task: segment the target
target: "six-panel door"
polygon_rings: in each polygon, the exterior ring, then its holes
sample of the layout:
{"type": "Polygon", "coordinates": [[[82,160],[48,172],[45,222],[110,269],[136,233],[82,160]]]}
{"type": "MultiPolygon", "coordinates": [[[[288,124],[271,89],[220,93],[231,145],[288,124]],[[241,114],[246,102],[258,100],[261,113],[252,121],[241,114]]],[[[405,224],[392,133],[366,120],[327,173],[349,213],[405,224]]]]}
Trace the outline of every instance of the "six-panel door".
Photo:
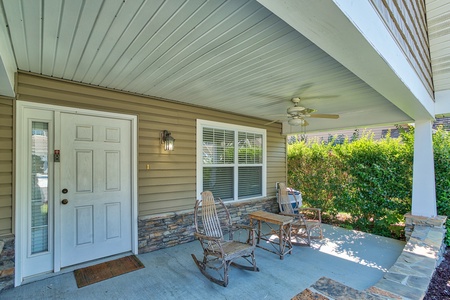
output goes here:
{"type": "Polygon", "coordinates": [[[61,113],[61,149],[60,153],[61,161],[61,203],[60,207],[61,219],[61,267],[67,266],[131,250],[131,174],[130,170],[131,158],[131,121],[66,113],[61,113]]]}

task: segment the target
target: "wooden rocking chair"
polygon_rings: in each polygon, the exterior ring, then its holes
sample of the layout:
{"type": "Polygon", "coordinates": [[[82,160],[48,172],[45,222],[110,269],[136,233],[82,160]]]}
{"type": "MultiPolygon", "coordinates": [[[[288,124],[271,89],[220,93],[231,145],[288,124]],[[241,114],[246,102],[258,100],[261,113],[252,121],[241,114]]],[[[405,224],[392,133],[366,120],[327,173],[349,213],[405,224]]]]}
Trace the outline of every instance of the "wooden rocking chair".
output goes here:
{"type": "Polygon", "coordinates": [[[197,200],[194,212],[194,220],[196,232],[194,233],[195,237],[199,240],[203,249],[203,259],[199,260],[192,254],[193,259],[203,275],[213,282],[226,287],[228,284],[228,270],[230,265],[246,270],[259,271],[256,262],[254,252],[256,245],[255,234],[255,230],[249,226],[236,224],[232,226],[230,213],[220,198],[214,199],[213,194],[209,191],[204,191],[202,194],[202,200],[197,200]],[[234,261],[241,258],[251,265],[248,266],[239,264],[234,261]],[[238,241],[237,231],[245,231],[246,234],[238,241]],[[216,271],[220,276],[212,276],[216,271]]]}
{"type": "Polygon", "coordinates": [[[293,206],[290,200],[288,190],[284,183],[279,183],[278,195],[278,199],[280,214],[286,215],[294,217],[294,221],[291,225],[292,230],[290,235],[296,240],[291,243],[298,245],[306,245],[310,247],[311,239],[323,239],[323,233],[321,223],[321,210],[318,208],[312,208],[300,207],[295,192],[293,195],[295,202],[293,206]],[[313,232],[318,232],[314,236],[313,232]]]}

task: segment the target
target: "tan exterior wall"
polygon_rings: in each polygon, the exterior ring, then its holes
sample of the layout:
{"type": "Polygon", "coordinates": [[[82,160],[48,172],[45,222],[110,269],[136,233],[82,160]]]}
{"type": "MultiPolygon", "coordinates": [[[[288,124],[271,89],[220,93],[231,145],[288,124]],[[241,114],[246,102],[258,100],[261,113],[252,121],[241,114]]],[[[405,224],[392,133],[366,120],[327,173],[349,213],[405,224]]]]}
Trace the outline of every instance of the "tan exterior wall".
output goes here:
{"type": "Polygon", "coordinates": [[[0,235],[8,234],[12,233],[12,223],[13,217],[12,199],[13,167],[13,99],[0,98],[0,235]]]}
{"type": "Polygon", "coordinates": [[[434,89],[432,79],[431,60],[429,46],[429,42],[426,17],[425,0],[405,0],[401,1],[395,0],[370,0],[398,44],[403,51],[432,97],[434,89]]]}
{"type": "MultiPolygon", "coordinates": [[[[196,119],[202,119],[267,129],[267,196],[275,196],[275,181],[286,181],[286,152],[285,139],[281,134],[281,124],[263,125],[268,121],[223,112],[123,93],[25,73],[18,73],[17,99],[25,101],[128,114],[138,116],[138,185],[139,217],[143,216],[192,209],[196,198],[196,119]],[[169,153],[163,150],[159,138],[160,132],[165,129],[169,130],[175,139],[175,151],[169,153]],[[146,164],[150,164],[150,170],[146,170],[146,164]]],[[[1,191],[5,190],[6,197],[0,201],[4,206],[0,212],[6,215],[5,223],[1,225],[0,230],[7,231],[11,229],[11,171],[12,167],[11,154],[11,146],[8,147],[9,154],[0,157],[10,161],[2,169],[2,182],[8,183],[0,185],[1,191]]],[[[11,145],[12,129],[10,124],[5,130],[0,132],[6,136],[11,145]]],[[[12,106],[8,105],[7,118],[12,119],[12,106]]]]}

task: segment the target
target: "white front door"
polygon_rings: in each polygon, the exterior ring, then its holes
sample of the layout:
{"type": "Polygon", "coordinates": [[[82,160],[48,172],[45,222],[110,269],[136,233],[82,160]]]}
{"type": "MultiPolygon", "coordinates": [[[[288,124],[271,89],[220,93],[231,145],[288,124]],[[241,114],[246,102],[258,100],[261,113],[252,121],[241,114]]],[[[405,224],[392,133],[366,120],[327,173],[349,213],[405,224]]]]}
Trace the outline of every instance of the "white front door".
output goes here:
{"type": "Polygon", "coordinates": [[[137,254],[137,162],[136,158],[137,116],[109,113],[17,101],[16,175],[15,206],[16,211],[15,284],[17,286],[39,274],[59,272],[61,268],[129,251],[137,254]]]}
{"type": "Polygon", "coordinates": [[[61,174],[60,193],[61,202],[59,207],[61,216],[61,267],[67,266],[131,250],[131,174],[130,170],[131,158],[131,121],[65,113],[61,113],[61,133],[60,170],[61,174]]]}

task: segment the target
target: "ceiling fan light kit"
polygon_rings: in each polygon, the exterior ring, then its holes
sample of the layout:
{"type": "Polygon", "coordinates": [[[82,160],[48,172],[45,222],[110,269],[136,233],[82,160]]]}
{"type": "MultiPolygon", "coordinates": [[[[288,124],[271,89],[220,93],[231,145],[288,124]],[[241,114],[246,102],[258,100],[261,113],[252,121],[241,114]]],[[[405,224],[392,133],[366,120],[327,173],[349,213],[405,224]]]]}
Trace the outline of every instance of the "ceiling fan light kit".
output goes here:
{"type": "MultiPolygon", "coordinates": [[[[316,112],[316,110],[311,108],[307,108],[299,105],[301,99],[297,97],[291,99],[291,102],[295,105],[287,109],[288,124],[292,126],[306,126],[309,124],[305,120],[305,118],[317,118],[338,119],[340,115],[332,114],[310,114],[316,112]]],[[[267,123],[271,124],[278,121],[278,120],[267,123]]]]}
{"type": "Polygon", "coordinates": [[[299,113],[297,112],[301,112],[305,110],[305,107],[297,106],[292,106],[294,107],[290,107],[287,109],[287,113],[289,114],[293,114],[295,115],[299,113]]]}
{"type": "Polygon", "coordinates": [[[303,119],[299,118],[292,118],[288,120],[288,124],[289,124],[293,126],[297,126],[304,125],[305,121],[303,119]]]}

